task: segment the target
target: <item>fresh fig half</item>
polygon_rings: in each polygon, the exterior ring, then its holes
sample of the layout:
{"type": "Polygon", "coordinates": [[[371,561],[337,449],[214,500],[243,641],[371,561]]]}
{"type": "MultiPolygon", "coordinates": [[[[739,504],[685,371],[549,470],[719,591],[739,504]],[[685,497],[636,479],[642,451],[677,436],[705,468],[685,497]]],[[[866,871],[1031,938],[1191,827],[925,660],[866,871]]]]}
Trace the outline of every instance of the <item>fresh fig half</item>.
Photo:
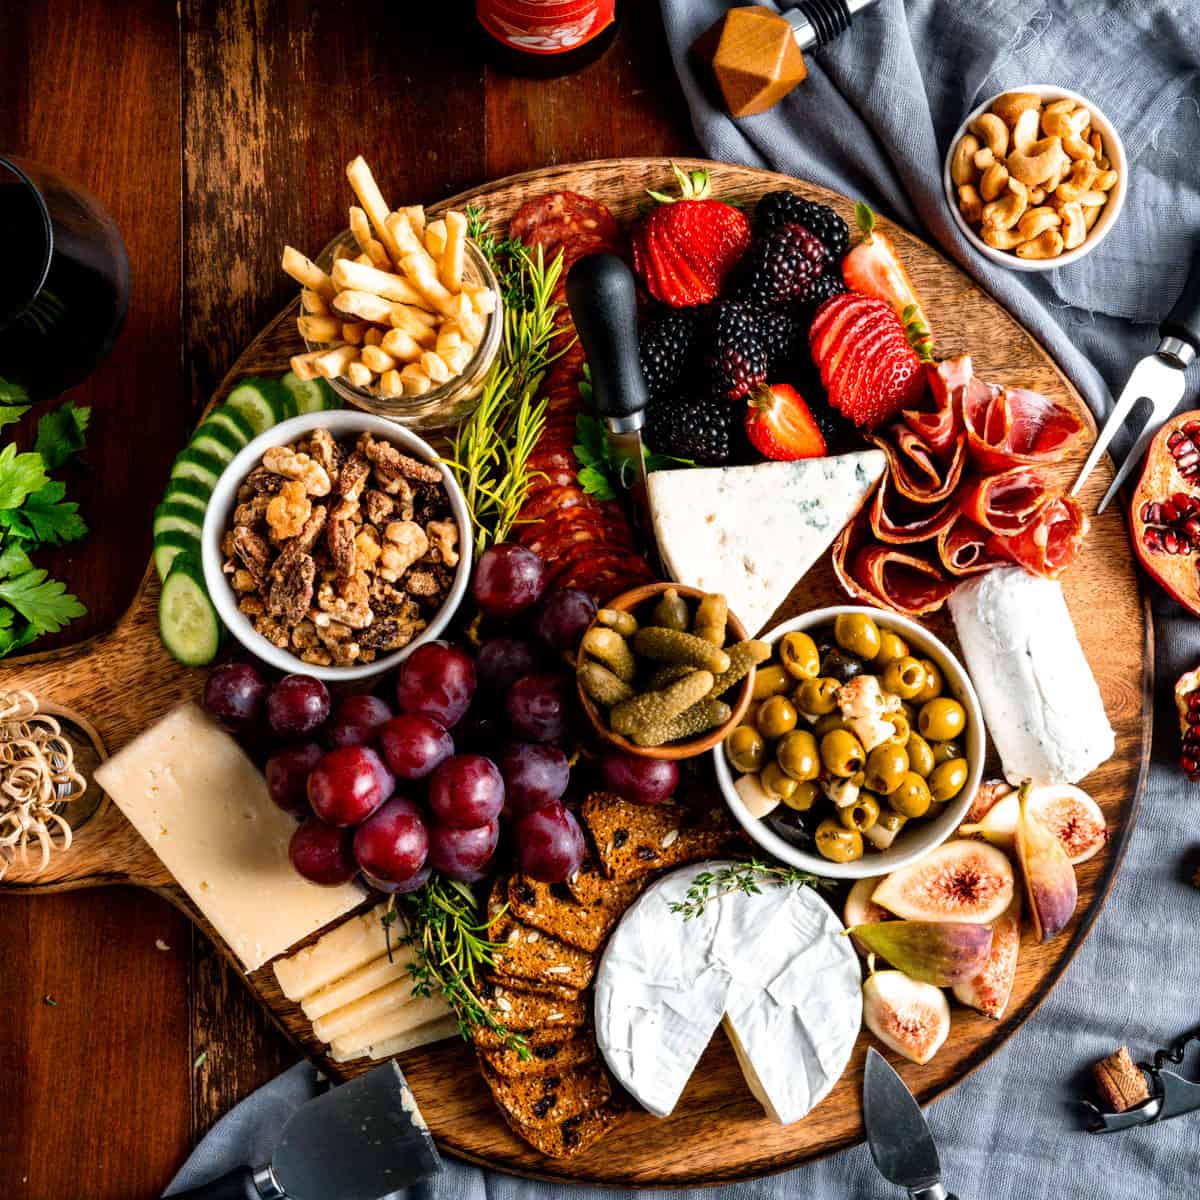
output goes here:
{"type": "Polygon", "coordinates": [[[1187,411],[1165,423],[1154,437],[1145,458],[1145,464],[1131,502],[1130,535],[1135,551],[1145,570],[1166,592],[1192,613],[1200,615],[1200,439],[1200,411],[1187,411]]]}
{"type": "Polygon", "coordinates": [[[993,933],[990,926],[963,922],[934,922],[899,920],[856,926],[848,932],[872,952],[911,978],[940,987],[946,987],[973,977],[983,969],[991,948],[993,933]]]}
{"type": "Polygon", "coordinates": [[[1016,828],[1020,817],[1020,803],[1017,792],[1011,791],[986,811],[977,823],[965,823],[960,826],[958,832],[961,837],[971,837],[980,836],[992,844],[1006,851],[1012,850],[1015,843],[1016,828]]]}
{"type": "Polygon", "coordinates": [[[863,985],[863,1019],[869,1030],[886,1046],[913,1062],[923,1064],[930,1061],[944,1042],[950,1030],[950,1009],[945,994],[934,986],[910,978],[898,970],[874,972],[863,985]]]}
{"type": "Polygon", "coordinates": [[[1002,800],[1016,790],[1004,780],[992,779],[981,783],[964,817],[964,822],[979,823],[1002,800]]]}
{"type": "Polygon", "coordinates": [[[1009,909],[991,925],[992,938],[989,954],[980,972],[971,978],[953,984],[953,994],[958,1001],[996,1020],[1002,1018],[1006,1010],[1014,982],[1020,947],[1021,894],[1018,890],[1009,909]]]}
{"type": "Polygon", "coordinates": [[[1029,788],[1024,784],[1021,789],[1021,814],[1016,833],[1016,847],[1024,878],[1025,892],[1031,912],[1036,936],[1041,943],[1052,939],[1071,919],[1077,905],[1077,884],[1074,869],[1066,852],[1056,836],[1035,814],[1030,805],[1029,788]]]}
{"type": "Polygon", "coordinates": [[[986,925],[1002,914],[1011,903],[1015,885],[1013,867],[1005,854],[985,842],[955,838],[941,845],[913,865],[901,869],[884,878],[872,895],[872,900],[902,919],[921,921],[961,921],[986,925]]]}
{"type": "Polygon", "coordinates": [[[872,901],[872,894],[880,882],[878,877],[858,879],[851,888],[844,903],[843,920],[847,928],[893,920],[893,913],[872,901]]]}
{"type": "Polygon", "coordinates": [[[1074,785],[1061,784],[1057,785],[1041,785],[1030,789],[1026,802],[1027,810],[1051,830],[1062,846],[1072,865],[1077,865],[1093,857],[1107,843],[1108,831],[1104,816],[1096,801],[1087,793],[1074,785]]]}

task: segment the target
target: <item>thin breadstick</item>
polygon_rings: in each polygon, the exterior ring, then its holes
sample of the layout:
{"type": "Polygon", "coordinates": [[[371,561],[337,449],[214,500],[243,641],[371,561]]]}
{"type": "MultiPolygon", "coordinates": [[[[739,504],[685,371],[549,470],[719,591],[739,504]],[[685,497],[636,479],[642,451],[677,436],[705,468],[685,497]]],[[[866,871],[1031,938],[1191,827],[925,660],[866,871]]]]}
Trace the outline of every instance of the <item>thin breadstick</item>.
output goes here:
{"type": "Polygon", "coordinates": [[[470,298],[463,293],[453,298],[454,316],[465,339],[473,344],[478,344],[483,338],[484,328],[483,321],[473,310],[470,298]]]}
{"type": "MultiPolygon", "coordinates": [[[[457,315],[453,296],[440,282],[432,265],[432,261],[423,248],[420,255],[414,253],[405,255],[401,260],[401,265],[411,281],[424,298],[428,306],[448,317],[457,315]]],[[[470,303],[467,299],[467,308],[470,309],[470,303]]]]}
{"type": "Polygon", "coordinates": [[[496,310],[496,294],[491,288],[484,286],[474,287],[468,286],[463,289],[471,300],[472,306],[475,312],[481,315],[489,315],[496,310]]]}
{"type": "Polygon", "coordinates": [[[347,368],[346,373],[347,377],[352,384],[359,388],[368,388],[374,379],[374,373],[361,362],[351,362],[347,368]]]}
{"type": "Polygon", "coordinates": [[[451,377],[451,370],[444,360],[435,352],[427,351],[421,355],[420,362],[433,384],[441,384],[447,382],[451,377]]]}
{"type": "Polygon", "coordinates": [[[370,222],[364,209],[356,205],[352,205],[349,209],[349,223],[351,232],[361,251],[367,252],[370,242],[373,238],[370,222]]]}
{"type": "Polygon", "coordinates": [[[452,211],[445,216],[446,230],[446,243],[441,259],[439,277],[444,286],[452,293],[462,292],[467,226],[467,218],[462,212],[452,211]]]}
{"type": "Polygon", "coordinates": [[[438,351],[441,357],[455,374],[462,374],[474,354],[474,349],[466,342],[445,351],[438,351]]]}
{"type": "Polygon", "coordinates": [[[362,322],[343,322],[341,329],[342,339],[350,345],[361,346],[370,325],[362,322]]]}
{"type": "Polygon", "coordinates": [[[446,244],[446,224],[444,220],[439,219],[429,223],[426,227],[423,239],[427,250],[434,257],[440,259],[446,244]]]}
{"type": "Polygon", "coordinates": [[[330,277],[313,262],[291,246],[285,246],[282,258],[282,270],[305,288],[311,289],[324,299],[331,300],[336,290],[330,277]]]}
{"type": "MultiPolygon", "coordinates": [[[[347,257],[346,260],[358,265],[369,266],[374,266],[374,263],[369,254],[364,252],[352,257],[347,257]]],[[[340,258],[338,261],[342,261],[340,258]]]]}
{"type": "Polygon", "coordinates": [[[334,265],[332,280],[338,290],[370,293],[398,303],[403,303],[422,309],[427,308],[427,303],[422,295],[409,280],[397,274],[381,270],[373,266],[346,261],[334,265]]]}
{"type": "Polygon", "coordinates": [[[423,369],[416,363],[411,363],[400,372],[400,379],[403,385],[403,395],[408,396],[415,396],[423,394],[430,390],[430,379],[423,369]]]}
{"type": "Polygon", "coordinates": [[[411,308],[408,312],[400,311],[404,306],[396,305],[391,317],[393,327],[407,334],[422,345],[429,347],[434,345],[436,338],[436,329],[411,316],[411,308]]]}
{"type": "Polygon", "coordinates": [[[463,345],[463,338],[461,333],[456,330],[449,331],[443,330],[438,336],[434,347],[438,353],[443,353],[463,345]]]}
{"type": "Polygon", "coordinates": [[[384,330],[378,326],[371,326],[364,336],[364,346],[380,346],[384,334],[384,330]]]}
{"type": "Polygon", "coordinates": [[[432,330],[443,325],[443,318],[421,307],[397,302],[393,307],[393,323],[397,328],[419,327],[425,330],[432,330]]]}
{"type": "MultiPolygon", "coordinates": [[[[421,259],[431,273],[437,275],[438,263],[425,247],[421,238],[417,236],[403,214],[393,214],[389,219],[389,228],[401,250],[401,267],[406,256],[415,256],[421,259]]],[[[411,271],[405,271],[411,276],[411,271]]]]}
{"type": "Polygon", "coordinates": [[[336,311],[342,315],[373,323],[384,324],[390,322],[391,302],[374,294],[352,290],[338,292],[334,298],[333,305],[336,311]]]}
{"type": "Polygon", "coordinates": [[[347,177],[355,193],[376,231],[378,237],[393,262],[398,262],[401,256],[399,248],[386,224],[389,210],[368,165],[362,157],[358,155],[346,168],[347,177]]]}
{"type": "Polygon", "coordinates": [[[331,312],[328,303],[318,292],[309,288],[303,288],[301,292],[301,306],[305,313],[316,316],[327,316],[331,312]]]}
{"type": "Polygon", "coordinates": [[[418,238],[422,238],[426,228],[426,215],[423,206],[419,205],[405,207],[400,210],[407,219],[411,227],[418,238]]]}
{"type": "Polygon", "coordinates": [[[311,316],[302,316],[297,319],[297,326],[302,337],[311,342],[330,342],[340,338],[343,324],[336,316],[311,316]]]}
{"type": "Polygon", "coordinates": [[[291,371],[302,381],[309,381],[317,378],[320,374],[315,364],[317,359],[324,355],[327,351],[323,349],[292,356],[289,362],[291,371]]]}
{"type": "Polygon", "coordinates": [[[392,397],[401,396],[404,391],[404,385],[399,372],[393,369],[384,373],[380,376],[379,387],[381,395],[392,397]]]}
{"type": "Polygon", "coordinates": [[[359,352],[357,348],[352,346],[341,346],[322,353],[313,360],[317,373],[328,379],[332,379],[344,373],[351,363],[357,361],[359,352]]]}
{"type": "Polygon", "coordinates": [[[393,329],[386,332],[380,345],[384,351],[400,362],[412,362],[418,360],[424,351],[423,347],[407,333],[397,329],[393,329]]]}
{"type": "Polygon", "coordinates": [[[395,368],[397,360],[377,345],[363,345],[361,352],[361,360],[363,364],[373,371],[380,374],[395,368]]]}

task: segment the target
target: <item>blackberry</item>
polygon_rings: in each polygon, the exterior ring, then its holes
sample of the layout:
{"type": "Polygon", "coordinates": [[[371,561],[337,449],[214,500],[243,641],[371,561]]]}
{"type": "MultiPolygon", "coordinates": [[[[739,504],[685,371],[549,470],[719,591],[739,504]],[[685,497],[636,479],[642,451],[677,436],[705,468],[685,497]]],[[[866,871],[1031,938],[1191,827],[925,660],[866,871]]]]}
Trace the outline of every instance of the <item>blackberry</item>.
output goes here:
{"type": "Polygon", "coordinates": [[[692,311],[666,310],[654,316],[641,327],[639,334],[639,358],[648,387],[650,401],[655,400],[680,384],[688,367],[688,361],[695,341],[696,317],[692,311]]]}
{"type": "Polygon", "coordinates": [[[783,224],[798,224],[806,228],[821,241],[833,259],[840,260],[847,253],[849,246],[849,230],[845,221],[830,207],[809,201],[794,192],[780,191],[765,195],[759,202],[754,214],[756,231],[762,232],[783,224]]]}
{"type": "Polygon", "coordinates": [[[713,396],[729,400],[738,400],[755,385],[766,381],[768,369],[768,351],[760,329],[761,313],[750,305],[736,301],[719,301],[710,306],[702,335],[710,389],[713,396]]]}
{"type": "Polygon", "coordinates": [[[758,330],[767,354],[769,369],[773,370],[777,365],[790,359],[799,347],[805,328],[792,314],[782,309],[762,309],[757,311],[758,330]]]}
{"type": "Polygon", "coordinates": [[[827,259],[825,248],[816,236],[799,224],[786,224],[769,229],[756,236],[737,270],[736,296],[758,304],[776,305],[801,297],[814,279],[823,273],[827,259]]]}
{"type": "Polygon", "coordinates": [[[656,400],[647,409],[646,441],[652,451],[692,460],[701,465],[726,465],[740,449],[740,406],[726,404],[722,401],[675,394],[656,400]]]}
{"type": "Polygon", "coordinates": [[[847,291],[839,271],[834,270],[829,273],[823,274],[811,282],[800,299],[798,313],[805,327],[810,324],[817,310],[824,301],[847,291]]]}

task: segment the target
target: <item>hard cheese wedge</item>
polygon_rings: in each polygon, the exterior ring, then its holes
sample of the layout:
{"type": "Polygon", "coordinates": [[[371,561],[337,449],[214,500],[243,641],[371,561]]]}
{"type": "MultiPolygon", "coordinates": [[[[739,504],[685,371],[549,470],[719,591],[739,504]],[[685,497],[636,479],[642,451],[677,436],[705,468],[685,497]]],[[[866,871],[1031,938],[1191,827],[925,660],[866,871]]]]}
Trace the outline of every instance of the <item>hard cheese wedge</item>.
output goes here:
{"type": "Polygon", "coordinates": [[[730,608],[753,634],[759,632],[796,584],[856,514],[883,474],[887,462],[881,451],[871,450],[837,456],[788,462],[765,462],[753,466],[656,471],[649,476],[648,489],[660,555],[674,581],[726,595],[730,608]]]}
{"type": "Polygon", "coordinates": [[[233,739],[190,703],[175,709],[95,771],[99,783],[153,849],[210,924],[250,972],[362,902],[363,892],[355,886],[321,887],[300,878],[289,861],[288,844],[297,824],[271,801],[262,775],[233,739]]]}
{"type": "Polygon", "coordinates": [[[314,1021],[398,980],[407,979],[410,974],[409,968],[413,955],[410,947],[396,947],[390,960],[386,955],[356,970],[303,999],[301,1006],[306,1016],[314,1021]]]}

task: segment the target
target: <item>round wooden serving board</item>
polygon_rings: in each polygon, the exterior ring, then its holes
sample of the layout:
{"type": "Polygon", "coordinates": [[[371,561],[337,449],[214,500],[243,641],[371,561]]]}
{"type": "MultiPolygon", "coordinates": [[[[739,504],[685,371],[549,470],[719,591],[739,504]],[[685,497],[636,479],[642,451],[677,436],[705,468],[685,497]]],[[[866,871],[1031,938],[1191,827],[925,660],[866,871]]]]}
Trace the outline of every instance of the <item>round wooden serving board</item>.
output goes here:
{"type": "MultiPolygon", "coordinates": [[[[854,1144],[863,1138],[860,1097],[867,1036],[863,1036],[836,1089],[803,1121],[785,1128],[770,1122],[750,1094],[724,1035],[716,1035],[671,1118],[662,1121],[641,1112],[631,1114],[586,1154],[560,1163],[540,1156],[509,1132],[476,1071],[472,1050],[455,1040],[403,1055],[400,1062],[442,1149],[470,1160],[528,1176],[629,1186],[674,1187],[739,1180],[779,1171],[854,1144]]],[[[948,1090],[995,1051],[1049,993],[1090,929],[1104,901],[1136,815],[1149,745],[1152,648],[1148,613],[1118,505],[1094,520],[1080,560],[1063,580],[1067,601],[1117,735],[1115,756],[1082,783],[1104,808],[1113,837],[1104,851],[1078,869],[1080,906],[1070,927],[1049,945],[1037,946],[1026,931],[1014,992],[1006,1016],[998,1023],[955,1004],[951,1037],[926,1067],[894,1060],[922,1104],[948,1090]]],[[[3,682],[78,709],[94,722],[112,753],[182,700],[198,697],[204,675],[175,662],[161,647],[156,628],[157,583],[151,568],[128,612],[112,632],[70,649],[20,659],[4,666],[3,682]]],[[[971,353],[977,374],[994,383],[1033,388],[1090,415],[1082,399],[1034,337],[962,272],[925,243],[884,220],[924,300],[941,356],[971,353]]],[[[68,852],[56,855],[46,873],[35,879],[14,869],[1,887],[43,892],[121,882],[139,884],[163,895],[203,923],[152,852],[106,797],[68,852]]],[[[644,188],[668,185],[671,171],[665,159],[622,159],[557,167],[515,176],[445,201],[432,211],[480,203],[496,222],[505,222],[524,200],[541,192],[569,188],[602,199],[623,221],[632,217],[644,188]]],[[[711,167],[716,194],[750,204],[767,192],[787,186],[835,207],[852,223],[852,201],[787,177],[737,166],[686,160],[682,167],[711,167]]],[[[282,373],[300,345],[291,307],[270,324],[235,364],[213,400],[220,401],[245,374],[282,373]]],[[[298,1007],[281,998],[269,965],[249,976],[248,983],[280,1025],[330,1077],[345,1078],[365,1067],[332,1064],[313,1039],[298,1007]]],[[[844,600],[826,557],[799,584],[778,616],[844,600]]],[[[1081,499],[1091,512],[1113,476],[1107,459],[1094,473],[1081,499]]],[[[1057,470],[1064,485],[1074,477],[1087,448],[1057,470]]],[[[930,624],[953,642],[948,618],[930,624]]]]}

